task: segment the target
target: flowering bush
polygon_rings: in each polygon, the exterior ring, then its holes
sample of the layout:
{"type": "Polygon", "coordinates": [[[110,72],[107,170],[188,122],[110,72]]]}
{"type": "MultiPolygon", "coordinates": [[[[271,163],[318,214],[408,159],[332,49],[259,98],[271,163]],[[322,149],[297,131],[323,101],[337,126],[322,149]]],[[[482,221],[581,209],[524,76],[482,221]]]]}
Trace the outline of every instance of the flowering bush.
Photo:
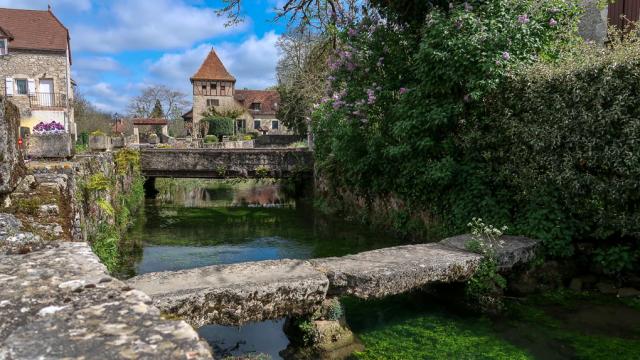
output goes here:
{"type": "Polygon", "coordinates": [[[64,133],[65,131],[64,125],[61,124],[55,121],[52,121],[48,123],[41,122],[34,126],[33,130],[35,134],[51,134],[64,133]]]}
{"type": "MultiPolygon", "coordinates": [[[[532,202],[519,203],[519,194],[507,176],[498,176],[501,170],[488,155],[510,150],[503,145],[493,144],[495,148],[469,147],[470,139],[487,135],[475,127],[479,123],[488,127],[497,120],[488,117],[477,120],[488,96],[500,93],[506,81],[519,69],[533,63],[557,61],[565,49],[573,47],[579,40],[575,31],[579,12],[579,1],[551,0],[503,0],[479,1],[435,2],[421,22],[401,20],[407,16],[393,16],[372,7],[342,26],[337,49],[329,60],[330,75],[327,79],[331,90],[317,107],[313,121],[317,169],[332,189],[344,189],[370,200],[391,194],[401,200],[409,213],[425,212],[442,224],[450,234],[463,231],[470,217],[483,213],[489,222],[507,224],[519,233],[541,235],[524,224],[512,225],[522,213],[538,211],[532,202]]],[[[557,219],[544,217],[556,210],[546,203],[549,211],[539,219],[550,232],[557,232],[557,219]]]]}

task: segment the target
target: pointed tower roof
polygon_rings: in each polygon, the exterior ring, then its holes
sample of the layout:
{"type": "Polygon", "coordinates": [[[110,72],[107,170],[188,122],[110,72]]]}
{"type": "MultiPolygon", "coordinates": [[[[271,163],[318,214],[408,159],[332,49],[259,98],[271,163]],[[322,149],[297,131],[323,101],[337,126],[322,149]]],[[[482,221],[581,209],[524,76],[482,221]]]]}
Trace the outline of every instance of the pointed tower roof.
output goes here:
{"type": "Polygon", "coordinates": [[[198,70],[191,78],[191,80],[215,80],[230,81],[235,82],[236,80],[227,70],[222,62],[219,58],[214,50],[212,49],[198,70]]]}

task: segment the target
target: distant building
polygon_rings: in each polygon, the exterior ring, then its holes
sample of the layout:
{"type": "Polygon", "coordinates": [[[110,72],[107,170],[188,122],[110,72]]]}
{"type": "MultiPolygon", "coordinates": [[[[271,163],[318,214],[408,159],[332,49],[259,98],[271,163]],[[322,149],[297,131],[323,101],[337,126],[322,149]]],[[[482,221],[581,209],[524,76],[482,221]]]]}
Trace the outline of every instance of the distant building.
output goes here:
{"type": "MultiPolygon", "coordinates": [[[[288,133],[288,131],[276,117],[279,99],[278,91],[268,90],[236,90],[235,86],[236,80],[227,70],[213,49],[212,49],[198,70],[190,79],[193,87],[193,109],[182,116],[192,129],[198,129],[204,114],[210,109],[223,110],[227,108],[242,108],[245,112],[236,119],[236,128],[239,133],[260,132],[273,134],[288,133]]],[[[195,136],[197,131],[192,131],[195,136]]]]}
{"type": "Polygon", "coordinates": [[[72,102],[74,85],[71,78],[71,66],[72,62],[69,31],[56,17],[50,9],[45,11],[10,9],[0,8],[0,76],[1,80],[0,95],[5,96],[19,108],[21,116],[21,127],[32,129],[38,123],[55,121],[64,125],[66,131],[75,136],[76,132],[72,102]]]}

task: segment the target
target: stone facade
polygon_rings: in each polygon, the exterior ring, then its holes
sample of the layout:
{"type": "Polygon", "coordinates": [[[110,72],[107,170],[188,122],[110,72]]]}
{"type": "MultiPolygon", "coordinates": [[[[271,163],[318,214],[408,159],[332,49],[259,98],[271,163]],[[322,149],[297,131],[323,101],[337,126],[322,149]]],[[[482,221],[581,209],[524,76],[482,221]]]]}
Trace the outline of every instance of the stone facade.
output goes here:
{"type": "Polygon", "coordinates": [[[19,118],[17,107],[10,102],[4,100],[0,96],[0,201],[4,195],[12,192],[16,184],[18,178],[21,173],[20,169],[22,166],[22,157],[17,145],[19,118]]]}
{"type": "Polygon", "coordinates": [[[72,103],[73,97],[73,91],[71,83],[71,66],[67,52],[41,52],[30,50],[11,50],[8,55],[0,57],[0,77],[3,81],[0,85],[0,95],[8,97],[19,108],[21,117],[21,126],[32,128],[38,123],[55,121],[64,124],[67,131],[73,134],[76,133],[72,103]],[[28,84],[27,94],[18,94],[17,80],[27,80],[28,84]],[[54,88],[49,90],[50,94],[43,94],[44,86],[44,79],[52,82],[54,88]]]}

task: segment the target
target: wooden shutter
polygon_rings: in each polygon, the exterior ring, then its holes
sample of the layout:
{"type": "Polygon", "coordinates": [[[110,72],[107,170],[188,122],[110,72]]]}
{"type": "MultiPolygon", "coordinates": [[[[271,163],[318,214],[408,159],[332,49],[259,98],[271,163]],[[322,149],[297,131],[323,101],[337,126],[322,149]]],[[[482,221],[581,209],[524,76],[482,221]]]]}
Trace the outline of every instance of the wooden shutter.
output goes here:
{"type": "Polygon", "coordinates": [[[13,96],[14,92],[14,82],[13,78],[9,77],[6,78],[5,86],[6,96],[13,96]]]}
{"type": "Polygon", "coordinates": [[[31,95],[35,95],[36,90],[35,87],[35,80],[33,79],[28,79],[28,94],[31,95]]]}

